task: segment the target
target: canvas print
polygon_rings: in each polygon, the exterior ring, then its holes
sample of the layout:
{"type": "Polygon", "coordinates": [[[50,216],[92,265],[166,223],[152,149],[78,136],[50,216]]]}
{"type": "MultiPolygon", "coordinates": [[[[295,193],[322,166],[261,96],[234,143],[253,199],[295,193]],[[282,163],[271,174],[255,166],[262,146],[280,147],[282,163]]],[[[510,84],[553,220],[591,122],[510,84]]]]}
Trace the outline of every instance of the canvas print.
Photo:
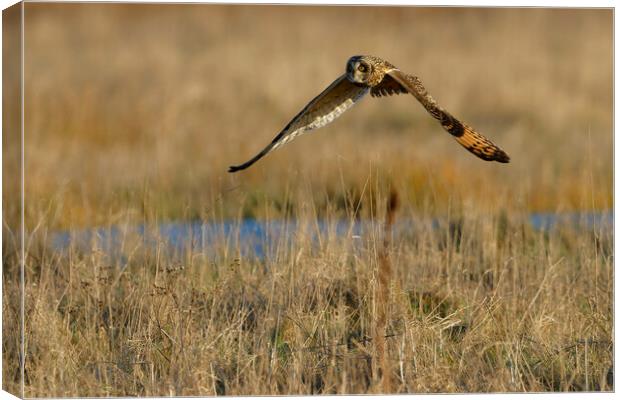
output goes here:
{"type": "Polygon", "coordinates": [[[2,390],[24,397],[195,396],[613,391],[613,9],[421,7],[199,4],[25,3],[3,10],[3,173],[2,390]]]}

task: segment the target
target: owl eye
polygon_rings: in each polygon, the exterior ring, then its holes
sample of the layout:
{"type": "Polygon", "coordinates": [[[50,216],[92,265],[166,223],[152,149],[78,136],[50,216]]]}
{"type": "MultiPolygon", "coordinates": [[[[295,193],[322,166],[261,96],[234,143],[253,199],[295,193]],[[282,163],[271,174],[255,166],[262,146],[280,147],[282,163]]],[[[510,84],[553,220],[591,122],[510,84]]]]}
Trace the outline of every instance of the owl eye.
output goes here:
{"type": "Polygon", "coordinates": [[[363,64],[359,64],[358,67],[358,71],[363,72],[363,73],[367,71],[368,70],[367,66],[363,64]]]}

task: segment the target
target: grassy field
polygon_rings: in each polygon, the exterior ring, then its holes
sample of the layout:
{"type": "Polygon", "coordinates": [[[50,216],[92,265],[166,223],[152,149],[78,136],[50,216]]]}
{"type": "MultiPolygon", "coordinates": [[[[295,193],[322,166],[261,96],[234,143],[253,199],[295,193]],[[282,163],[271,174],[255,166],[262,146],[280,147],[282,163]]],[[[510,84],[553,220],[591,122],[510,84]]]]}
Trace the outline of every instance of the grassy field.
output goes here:
{"type": "MultiPolygon", "coordinates": [[[[612,390],[613,235],[609,226],[541,232],[527,224],[531,212],[611,211],[613,197],[612,10],[316,7],[72,4],[27,3],[25,20],[26,316],[26,396],[79,396],[433,392],[612,390]],[[226,168],[252,157],[313,97],[343,72],[347,58],[355,54],[374,54],[421,78],[438,103],[499,144],[511,157],[511,164],[485,163],[464,151],[410,95],[364,100],[330,126],[296,140],[240,174],[226,174],[226,168]],[[130,235],[123,240],[121,263],[96,247],[55,251],[49,243],[53,232],[141,224],[152,230],[165,221],[240,221],[244,218],[295,220],[302,226],[276,245],[275,254],[263,260],[242,256],[234,236],[205,251],[168,252],[164,238],[154,247],[130,235]],[[376,221],[377,229],[361,237],[322,235],[315,246],[307,238],[321,220],[333,225],[342,219],[376,221]],[[380,227],[388,213],[396,222],[419,221],[411,235],[386,235],[380,227]],[[390,193],[398,197],[398,207],[386,212],[390,193]]],[[[13,161],[20,142],[3,138],[3,245],[3,386],[11,392],[19,392],[18,267],[17,249],[19,173],[13,161]]],[[[19,110],[4,104],[5,125],[19,110]]],[[[16,96],[19,87],[5,85],[5,93],[16,96]]],[[[4,24],[5,32],[17,33],[16,26],[4,24]]]]}

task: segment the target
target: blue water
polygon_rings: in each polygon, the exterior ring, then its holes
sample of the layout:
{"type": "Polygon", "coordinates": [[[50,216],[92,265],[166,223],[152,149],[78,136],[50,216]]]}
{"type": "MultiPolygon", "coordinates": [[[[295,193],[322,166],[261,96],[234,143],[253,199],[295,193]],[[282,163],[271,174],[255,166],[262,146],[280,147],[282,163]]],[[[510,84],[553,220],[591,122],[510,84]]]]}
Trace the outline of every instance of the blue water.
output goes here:
{"type": "MultiPolygon", "coordinates": [[[[238,248],[241,256],[261,258],[274,254],[276,248],[283,243],[290,243],[291,238],[302,232],[310,243],[316,245],[322,237],[335,237],[358,239],[382,226],[370,222],[341,220],[329,224],[323,221],[307,225],[301,231],[295,221],[259,221],[250,219],[240,221],[226,221],[219,223],[205,223],[201,221],[170,223],[161,224],[153,229],[144,226],[97,228],[55,233],[51,237],[53,249],[62,251],[72,246],[78,249],[89,250],[95,248],[112,257],[124,259],[123,253],[130,252],[125,239],[129,237],[139,237],[145,248],[156,248],[161,245],[168,251],[183,253],[189,250],[197,252],[207,251],[219,244],[238,248]]],[[[613,212],[603,213],[559,214],[533,214],[528,218],[532,229],[549,232],[562,227],[570,227],[583,230],[613,229],[613,212]]],[[[413,221],[400,221],[394,228],[395,234],[406,234],[412,232],[421,225],[413,221]]],[[[435,229],[447,226],[438,220],[433,220],[431,226],[435,229]]]]}
{"type": "MultiPolygon", "coordinates": [[[[83,250],[96,248],[106,254],[117,255],[123,252],[123,245],[127,237],[139,237],[145,246],[153,248],[162,244],[168,250],[182,254],[188,250],[196,252],[207,250],[221,244],[232,244],[239,248],[242,256],[254,256],[258,258],[264,258],[266,254],[272,254],[284,238],[289,238],[298,232],[297,222],[276,220],[266,221],[258,221],[251,218],[241,221],[227,221],[219,223],[205,223],[201,221],[168,223],[161,224],[155,229],[140,225],[133,227],[122,227],[97,228],[54,233],[51,238],[52,247],[57,250],[68,249],[71,245],[83,250]]],[[[347,235],[358,236],[372,227],[368,224],[358,222],[340,221],[331,224],[321,221],[316,224],[308,225],[304,231],[311,242],[316,243],[319,237],[330,235],[342,237],[347,235]]]]}
{"type": "Polygon", "coordinates": [[[530,223],[534,229],[548,231],[560,227],[572,226],[577,229],[583,229],[590,230],[598,228],[609,229],[613,228],[613,212],[605,212],[603,213],[566,213],[562,214],[540,213],[531,214],[529,218],[530,223]]]}

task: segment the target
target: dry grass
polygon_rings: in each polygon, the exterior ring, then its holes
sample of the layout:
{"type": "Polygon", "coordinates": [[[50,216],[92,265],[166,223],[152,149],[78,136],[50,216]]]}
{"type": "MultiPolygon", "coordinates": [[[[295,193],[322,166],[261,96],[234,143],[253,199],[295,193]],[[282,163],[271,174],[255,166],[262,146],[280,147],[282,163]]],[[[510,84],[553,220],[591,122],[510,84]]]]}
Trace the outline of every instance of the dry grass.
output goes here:
{"type": "MultiPolygon", "coordinates": [[[[27,267],[26,272],[27,396],[381,393],[384,371],[394,392],[447,392],[611,390],[613,257],[612,232],[607,226],[588,230],[563,229],[549,233],[532,230],[526,219],[531,211],[606,210],[612,209],[612,14],[610,10],[350,8],[346,19],[339,7],[191,6],[26,4],[26,193],[27,267]],[[398,221],[420,221],[413,234],[393,236],[386,253],[381,228],[357,238],[325,236],[314,246],[303,228],[290,233],[293,242],[279,241],[274,256],[261,260],[241,256],[234,238],[204,251],[167,252],[164,241],[154,248],[131,236],[124,239],[121,262],[94,248],[53,251],[48,240],[53,231],[86,227],[143,224],[151,228],[166,220],[295,219],[312,230],[319,220],[333,223],[344,218],[383,222],[389,187],[399,193],[398,221]],[[512,157],[511,165],[485,163],[464,152],[411,97],[366,100],[326,129],[299,139],[242,174],[230,176],[225,167],[244,160],[267,142],[309,99],[341,73],[348,56],[360,53],[376,54],[417,75],[443,106],[500,144],[512,157]],[[378,265],[388,257],[392,278],[388,281],[384,365],[377,367],[378,265]],[[443,223],[435,230],[428,221],[437,215],[443,223]]],[[[17,240],[16,171],[9,162],[3,169],[4,234],[3,249],[3,388],[17,392],[17,240]]],[[[17,143],[4,141],[4,154],[15,154],[17,143]]]]}
{"type": "MultiPolygon", "coordinates": [[[[27,392],[29,396],[276,394],[321,393],[379,393],[386,387],[374,359],[378,317],[387,318],[384,362],[381,366],[395,392],[456,392],[580,390],[610,390],[609,374],[612,360],[612,243],[610,231],[578,232],[566,229],[550,235],[532,230],[520,217],[492,217],[472,207],[451,227],[434,228],[424,223],[411,236],[395,237],[390,249],[390,298],[382,297],[381,277],[374,274],[382,260],[382,235],[372,232],[359,238],[325,236],[313,247],[304,228],[292,233],[293,243],[280,242],[273,256],[263,261],[241,257],[225,243],[204,252],[168,253],[163,239],[157,247],[141,245],[139,238],[127,237],[122,249],[126,262],[114,262],[103,252],[84,252],[74,248],[64,255],[49,252],[45,242],[30,251],[26,305],[28,349],[27,392]]],[[[14,354],[16,342],[6,333],[5,355],[14,354]]],[[[14,281],[9,277],[4,296],[14,295],[14,281]]],[[[312,230],[315,218],[298,216],[312,230]]],[[[16,311],[4,309],[5,318],[16,318],[16,311]]],[[[4,378],[8,389],[15,389],[15,380],[4,378]]]]}

